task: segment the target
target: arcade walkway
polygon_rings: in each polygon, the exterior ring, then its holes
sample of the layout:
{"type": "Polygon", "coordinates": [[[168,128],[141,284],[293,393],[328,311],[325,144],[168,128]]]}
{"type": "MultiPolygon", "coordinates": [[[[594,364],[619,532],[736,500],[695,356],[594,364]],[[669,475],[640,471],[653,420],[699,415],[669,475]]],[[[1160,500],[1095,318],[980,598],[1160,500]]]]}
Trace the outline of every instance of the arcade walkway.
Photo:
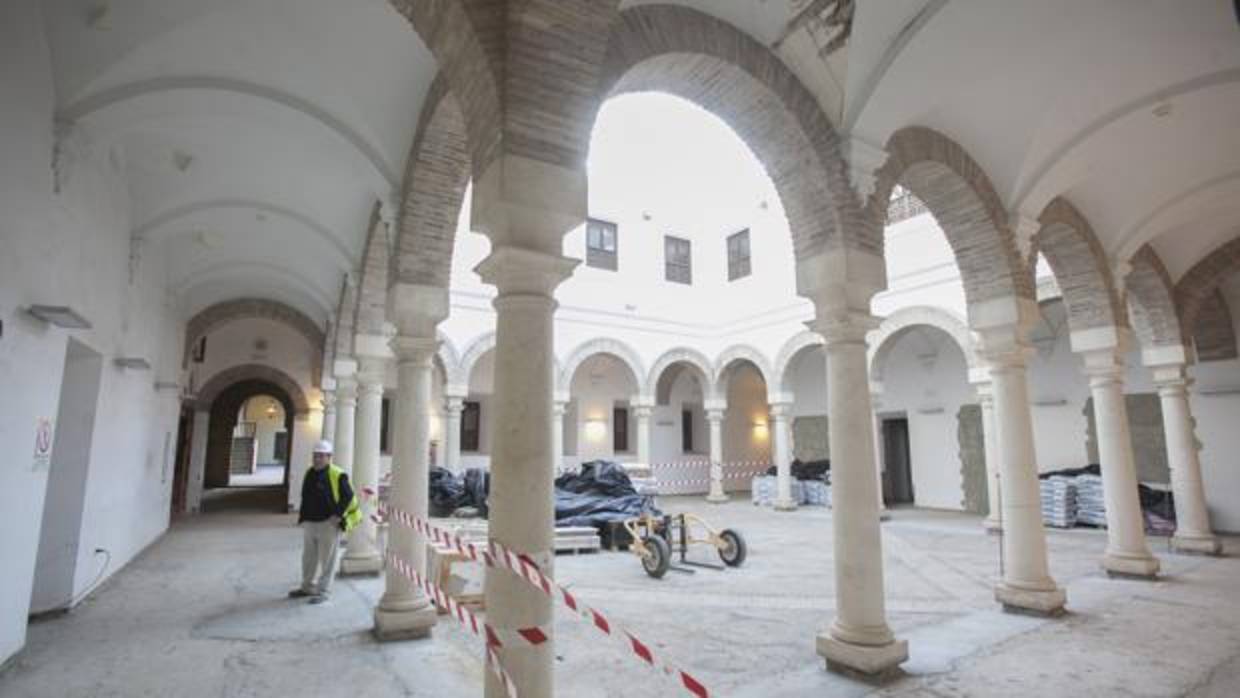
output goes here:
{"type": "MultiPolygon", "coordinates": [[[[31,624],[28,647],[0,678],[0,696],[31,698],[318,696],[359,695],[440,698],[481,695],[480,645],[449,622],[441,621],[431,642],[378,644],[370,638],[371,610],[382,589],[380,579],[344,580],[330,604],[317,608],[283,598],[296,581],[300,539],[289,515],[272,514],[255,489],[214,492],[208,514],[180,524],[70,615],[31,624]]],[[[1060,695],[1224,696],[1240,691],[1240,560],[1169,555],[1163,539],[1152,540],[1167,575],[1159,582],[1109,581],[1096,568],[1106,537],[1097,531],[1048,532],[1053,574],[1068,588],[1071,614],[1067,620],[1051,621],[1001,614],[990,596],[997,566],[997,540],[984,534],[976,517],[900,509],[884,524],[889,610],[895,632],[910,640],[909,676],[875,694],[886,696],[941,696],[1060,695]]],[[[557,558],[560,580],[702,679],[716,696],[775,698],[812,695],[861,696],[876,689],[824,670],[809,638],[832,617],[830,516],[824,508],[779,515],[737,501],[709,509],[697,499],[664,502],[669,509],[690,508],[743,531],[750,543],[750,559],[742,569],[649,580],[631,555],[614,553],[557,558]]],[[[681,695],[562,611],[558,616],[558,695],[576,697],[637,695],[681,695]]],[[[1230,555],[1240,552],[1240,540],[1227,540],[1230,555]]]]}

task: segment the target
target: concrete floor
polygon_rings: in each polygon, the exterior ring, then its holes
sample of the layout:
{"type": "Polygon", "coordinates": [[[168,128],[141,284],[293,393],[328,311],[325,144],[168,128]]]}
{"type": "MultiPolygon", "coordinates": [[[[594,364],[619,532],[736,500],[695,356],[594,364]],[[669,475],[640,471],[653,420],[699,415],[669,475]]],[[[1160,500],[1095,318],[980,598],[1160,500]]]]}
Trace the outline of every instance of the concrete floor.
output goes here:
{"type": "MultiPolygon", "coordinates": [[[[666,510],[696,510],[743,532],[751,547],[748,563],[740,569],[649,579],[629,553],[607,553],[557,558],[557,579],[701,679],[715,695],[762,698],[801,696],[1240,696],[1240,560],[1169,555],[1164,538],[1152,540],[1166,573],[1156,582],[1110,580],[1097,569],[1106,534],[1093,530],[1050,531],[1052,573],[1068,588],[1069,616],[1046,620],[1003,614],[990,598],[998,563],[997,538],[985,535],[976,516],[901,509],[883,524],[889,618],[896,632],[911,644],[905,676],[880,688],[827,672],[814,650],[814,635],[833,618],[830,511],[808,508],[785,515],[737,501],[717,507],[686,498],[664,500],[666,510]]],[[[0,696],[39,698],[170,696],[408,696],[444,698],[481,695],[482,656],[476,640],[445,619],[429,641],[377,644],[369,635],[371,606],[382,591],[378,578],[344,580],[330,604],[315,608],[283,597],[296,582],[301,538],[289,515],[269,513],[280,490],[213,491],[207,515],[184,521],[69,615],[32,624],[27,647],[0,677],[0,696]]],[[[557,612],[557,687],[560,696],[684,695],[575,617],[557,612]]],[[[1240,540],[1230,539],[1229,554],[1240,554],[1240,540]]]]}

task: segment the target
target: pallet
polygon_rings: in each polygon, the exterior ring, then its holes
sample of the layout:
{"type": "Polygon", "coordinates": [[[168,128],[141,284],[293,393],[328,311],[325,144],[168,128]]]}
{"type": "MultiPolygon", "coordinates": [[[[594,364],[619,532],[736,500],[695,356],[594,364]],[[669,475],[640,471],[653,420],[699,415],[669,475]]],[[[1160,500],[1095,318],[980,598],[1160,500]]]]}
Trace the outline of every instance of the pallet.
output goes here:
{"type": "Polygon", "coordinates": [[[627,551],[632,543],[632,538],[622,522],[609,522],[604,524],[600,536],[600,543],[603,549],[615,551],[627,551]]]}

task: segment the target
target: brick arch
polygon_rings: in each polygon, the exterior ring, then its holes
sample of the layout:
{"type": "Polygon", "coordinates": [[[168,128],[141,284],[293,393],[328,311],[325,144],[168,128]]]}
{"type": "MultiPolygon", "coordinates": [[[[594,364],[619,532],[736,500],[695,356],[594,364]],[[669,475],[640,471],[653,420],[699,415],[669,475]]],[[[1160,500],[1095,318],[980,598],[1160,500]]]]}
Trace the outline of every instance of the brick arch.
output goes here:
{"type": "Polygon", "coordinates": [[[219,396],[234,385],[248,381],[261,382],[276,386],[286,394],[290,401],[293,413],[299,416],[308,414],[310,405],[305,393],[298,382],[282,371],[274,367],[262,364],[243,364],[226,369],[216,374],[205,383],[198,391],[195,399],[196,409],[204,411],[209,410],[219,396]]]}
{"type": "Polygon", "coordinates": [[[640,394],[644,386],[643,378],[647,375],[637,351],[629,345],[619,340],[608,338],[596,338],[579,345],[568,357],[560,370],[557,390],[569,392],[575,372],[586,360],[596,355],[603,354],[615,357],[628,368],[636,392],[640,394]]]}
{"type": "Polygon", "coordinates": [[[1144,244],[1128,262],[1129,270],[1125,278],[1125,287],[1131,325],[1143,348],[1178,346],[1188,346],[1180,321],[1175,299],[1175,292],[1168,272],[1153,248],[1144,244]]]}
{"type": "Polygon", "coordinates": [[[654,363],[648,375],[646,382],[646,394],[657,399],[659,382],[662,378],[665,371],[679,363],[690,367],[696,371],[704,392],[703,399],[713,399],[713,368],[709,359],[703,354],[697,350],[685,347],[677,347],[664,352],[654,363]]]}
{"type": "Polygon", "coordinates": [[[390,276],[394,281],[444,288],[449,286],[456,230],[463,200],[470,176],[470,156],[465,119],[458,101],[448,88],[446,79],[442,74],[435,79],[425,99],[406,166],[390,276]]]}
{"type": "Polygon", "coordinates": [[[727,386],[725,382],[730,378],[729,372],[733,365],[741,361],[746,361],[754,365],[764,381],[769,397],[774,385],[773,380],[774,376],[769,362],[763,354],[755,348],[747,345],[733,345],[722,352],[715,362],[712,373],[712,389],[717,397],[727,395],[727,386]]]}
{"type": "Polygon", "coordinates": [[[838,135],[813,96],[772,51],[728,23],[689,8],[670,5],[642,5],[621,11],[610,35],[598,103],[615,94],[638,91],[663,91],[686,99],[722,118],[754,152],[774,184],[787,215],[797,259],[807,258],[827,247],[845,246],[882,254],[882,232],[863,217],[850,185],[838,135]]]}
{"type": "Polygon", "coordinates": [[[1230,307],[1220,289],[1216,288],[1212,294],[1202,303],[1191,331],[1197,360],[1201,362],[1233,359],[1240,356],[1230,307]]]}
{"type": "Polygon", "coordinates": [[[357,280],[350,275],[346,275],[342,283],[338,307],[335,317],[334,334],[331,340],[333,349],[332,354],[335,359],[346,359],[353,356],[355,344],[357,301],[357,280]]]}
{"type": "Polygon", "coordinates": [[[444,2],[429,2],[425,0],[388,0],[395,10],[407,19],[434,56],[440,68],[442,80],[458,98],[472,164],[477,172],[481,172],[499,155],[502,146],[504,57],[506,4],[475,0],[444,2]]]}
{"type": "Polygon", "coordinates": [[[871,381],[880,385],[883,381],[887,360],[896,344],[896,340],[915,327],[923,326],[935,328],[951,338],[964,356],[968,370],[977,368],[979,363],[971,333],[964,320],[949,311],[929,306],[915,306],[900,309],[884,319],[878,328],[868,337],[870,374],[871,381]]]}
{"type": "Polygon", "coordinates": [[[355,295],[354,320],[354,332],[358,334],[383,334],[386,319],[389,260],[389,231],[387,223],[381,217],[381,202],[376,202],[372,209],[361,267],[355,295]]]}
{"type": "Polygon", "coordinates": [[[1192,333],[1203,307],[1222,283],[1234,273],[1240,272],[1240,235],[1208,253],[1182,276],[1175,286],[1174,297],[1181,321],[1183,332],[1186,336],[1192,333]]]}
{"type": "Polygon", "coordinates": [[[1040,227],[1033,240],[1033,246],[1029,256],[1030,274],[1039,252],[1045,257],[1053,272],[1067,309],[1069,326],[1073,331],[1107,327],[1127,327],[1127,321],[1106,255],[1092,228],[1082,214],[1064,197],[1056,197],[1046,207],[1038,218],[1040,227]]]}
{"type": "Polygon", "coordinates": [[[194,346],[200,339],[221,326],[238,320],[258,318],[282,323],[303,336],[313,349],[314,353],[311,365],[312,379],[317,385],[324,361],[323,347],[325,346],[327,333],[319,325],[304,314],[288,305],[277,301],[257,298],[243,298],[215,304],[199,312],[190,319],[186,327],[182,368],[188,367],[191,352],[194,346]]]}
{"type": "Polygon", "coordinates": [[[1010,297],[1032,300],[1035,296],[1032,276],[1022,261],[1022,254],[1008,225],[1008,218],[1001,200],[989,179],[973,158],[955,141],[930,128],[911,126],[895,132],[884,147],[889,157],[876,173],[875,193],[867,200],[866,213],[872,224],[882,231],[886,221],[888,202],[895,186],[899,184],[910,190],[929,208],[942,228],[954,253],[961,275],[968,304],[972,307],[989,300],[1010,297]]]}

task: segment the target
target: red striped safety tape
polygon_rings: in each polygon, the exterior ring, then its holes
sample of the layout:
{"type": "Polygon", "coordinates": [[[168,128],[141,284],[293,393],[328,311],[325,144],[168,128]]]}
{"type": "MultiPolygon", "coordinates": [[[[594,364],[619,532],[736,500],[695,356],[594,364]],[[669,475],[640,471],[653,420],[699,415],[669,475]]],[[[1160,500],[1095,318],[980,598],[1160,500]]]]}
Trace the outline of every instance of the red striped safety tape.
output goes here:
{"type": "MultiPolygon", "coordinates": [[[[660,655],[656,655],[649,645],[628,630],[610,621],[605,614],[579,601],[572,593],[549,578],[528,555],[515,553],[493,539],[485,547],[464,540],[458,536],[437,527],[396,507],[381,505],[377,509],[390,520],[419,532],[439,545],[451,547],[472,560],[494,568],[507,570],[553,599],[560,602],[578,618],[587,622],[599,632],[626,648],[630,654],[675,682],[687,692],[699,698],[708,698],[710,692],[701,682],[660,655]]],[[[363,493],[368,497],[373,497],[373,491],[366,488],[363,493]]]]}

